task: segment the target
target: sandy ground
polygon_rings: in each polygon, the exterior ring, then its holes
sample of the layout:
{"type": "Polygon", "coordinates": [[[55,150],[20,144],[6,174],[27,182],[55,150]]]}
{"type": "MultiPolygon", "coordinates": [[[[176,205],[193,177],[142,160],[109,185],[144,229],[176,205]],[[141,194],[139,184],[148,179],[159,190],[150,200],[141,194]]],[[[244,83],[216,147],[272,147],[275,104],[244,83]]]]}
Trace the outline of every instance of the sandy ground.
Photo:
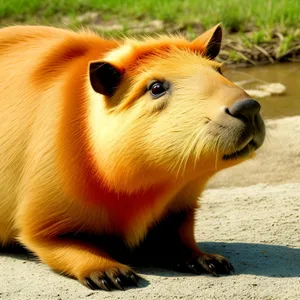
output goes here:
{"type": "Polygon", "coordinates": [[[198,213],[196,232],[196,238],[203,250],[220,253],[230,259],[237,272],[233,275],[216,278],[208,275],[188,275],[156,269],[138,269],[139,273],[146,279],[138,289],[133,289],[122,292],[118,291],[110,293],[88,290],[74,280],[57,275],[45,266],[25,255],[6,253],[0,253],[0,299],[22,300],[49,299],[57,300],[98,299],[213,299],[300,299],[300,156],[300,116],[268,122],[268,137],[265,145],[254,160],[219,174],[209,183],[209,187],[201,197],[202,206],[198,213]]]}

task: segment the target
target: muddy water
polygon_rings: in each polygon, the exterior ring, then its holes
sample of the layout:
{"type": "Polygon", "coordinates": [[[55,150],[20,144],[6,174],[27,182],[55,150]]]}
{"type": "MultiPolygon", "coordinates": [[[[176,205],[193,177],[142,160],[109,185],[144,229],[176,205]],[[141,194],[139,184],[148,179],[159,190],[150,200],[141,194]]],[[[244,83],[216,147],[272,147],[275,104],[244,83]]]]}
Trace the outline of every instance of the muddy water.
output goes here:
{"type": "Polygon", "coordinates": [[[291,116],[300,115],[300,63],[288,63],[282,64],[275,65],[241,69],[230,69],[224,72],[224,75],[232,81],[255,80],[251,83],[242,87],[247,89],[250,84],[252,89],[259,84],[268,83],[282,83],[286,88],[285,94],[279,95],[273,95],[269,97],[258,99],[262,106],[262,114],[265,119],[276,119],[291,116]]]}

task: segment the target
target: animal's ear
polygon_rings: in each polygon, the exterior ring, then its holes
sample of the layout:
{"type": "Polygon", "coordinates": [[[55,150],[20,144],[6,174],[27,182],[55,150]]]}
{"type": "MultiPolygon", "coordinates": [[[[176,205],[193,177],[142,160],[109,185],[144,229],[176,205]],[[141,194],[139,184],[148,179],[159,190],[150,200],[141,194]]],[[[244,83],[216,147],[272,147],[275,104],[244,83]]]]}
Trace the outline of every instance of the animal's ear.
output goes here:
{"type": "Polygon", "coordinates": [[[221,47],[222,35],[222,29],[220,24],[219,24],[208,30],[201,35],[192,42],[193,45],[199,45],[199,47],[204,46],[205,48],[205,56],[211,59],[214,59],[219,53],[221,47]]]}
{"type": "Polygon", "coordinates": [[[119,85],[122,76],[122,72],[117,68],[111,64],[107,62],[91,62],[89,66],[90,81],[91,85],[96,92],[107,96],[112,96],[116,90],[119,85]]]}

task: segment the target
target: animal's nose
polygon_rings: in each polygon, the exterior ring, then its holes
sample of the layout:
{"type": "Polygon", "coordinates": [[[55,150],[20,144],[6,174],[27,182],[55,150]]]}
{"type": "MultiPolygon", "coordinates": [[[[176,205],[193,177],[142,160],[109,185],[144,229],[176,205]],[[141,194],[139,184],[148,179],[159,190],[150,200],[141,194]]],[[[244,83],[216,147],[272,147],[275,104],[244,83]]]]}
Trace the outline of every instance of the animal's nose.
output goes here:
{"type": "Polygon", "coordinates": [[[246,100],[238,101],[233,104],[233,105],[226,109],[226,112],[230,115],[236,118],[243,119],[250,121],[254,120],[254,118],[259,112],[261,107],[259,103],[256,101],[252,99],[248,99],[246,100]]]}

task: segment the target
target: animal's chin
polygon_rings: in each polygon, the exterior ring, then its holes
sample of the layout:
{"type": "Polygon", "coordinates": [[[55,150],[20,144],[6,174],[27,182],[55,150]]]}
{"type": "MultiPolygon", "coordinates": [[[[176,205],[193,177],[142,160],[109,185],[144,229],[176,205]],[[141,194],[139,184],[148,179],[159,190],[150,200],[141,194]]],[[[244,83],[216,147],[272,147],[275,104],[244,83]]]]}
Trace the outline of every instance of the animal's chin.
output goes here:
{"type": "Polygon", "coordinates": [[[241,149],[238,150],[229,154],[227,154],[223,155],[222,159],[225,160],[232,160],[236,159],[245,158],[249,157],[251,153],[253,153],[258,147],[256,143],[255,143],[253,139],[241,149]]]}

